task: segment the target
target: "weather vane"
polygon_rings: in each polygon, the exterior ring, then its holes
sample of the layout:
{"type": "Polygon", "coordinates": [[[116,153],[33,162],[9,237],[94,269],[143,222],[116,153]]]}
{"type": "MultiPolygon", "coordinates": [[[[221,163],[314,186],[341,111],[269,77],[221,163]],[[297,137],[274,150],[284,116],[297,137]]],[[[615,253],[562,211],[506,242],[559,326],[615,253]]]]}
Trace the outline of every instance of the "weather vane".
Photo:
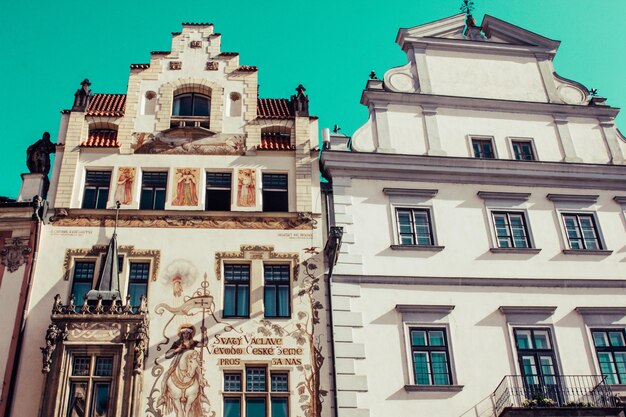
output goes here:
{"type": "Polygon", "coordinates": [[[461,12],[462,12],[469,16],[470,15],[471,15],[474,9],[474,2],[470,0],[462,0],[462,4],[460,8],[461,12]]]}

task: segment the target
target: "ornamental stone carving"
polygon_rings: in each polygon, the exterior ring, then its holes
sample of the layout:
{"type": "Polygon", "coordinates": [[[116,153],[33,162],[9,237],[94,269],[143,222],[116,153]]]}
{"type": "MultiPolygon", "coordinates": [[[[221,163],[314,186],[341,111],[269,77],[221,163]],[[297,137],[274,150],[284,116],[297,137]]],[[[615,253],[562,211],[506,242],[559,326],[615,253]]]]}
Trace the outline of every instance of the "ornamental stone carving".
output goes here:
{"type": "Polygon", "coordinates": [[[53,323],[48,327],[45,338],[45,346],[41,348],[42,354],[42,373],[46,374],[50,372],[51,367],[52,363],[52,355],[56,349],[57,343],[61,340],[66,340],[68,333],[67,326],[60,327],[53,323]]]}
{"type": "Polygon", "coordinates": [[[14,272],[25,263],[32,250],[28,245],[28,238],[9,238],[5,240],[4,248],[0,251],[1,263],[6,266],[9,272],[14,272]]]}

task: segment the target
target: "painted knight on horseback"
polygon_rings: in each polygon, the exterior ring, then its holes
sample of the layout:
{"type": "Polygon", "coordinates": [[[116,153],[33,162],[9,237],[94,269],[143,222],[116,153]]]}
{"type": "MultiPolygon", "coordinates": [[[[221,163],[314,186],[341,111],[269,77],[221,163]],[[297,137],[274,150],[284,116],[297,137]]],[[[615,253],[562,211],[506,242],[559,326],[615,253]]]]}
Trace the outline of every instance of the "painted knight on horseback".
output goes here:
{"type": "Polygon", "coordinates": [[[173,359],[169,368],[165,373],[162,381],[161,394],[156,406],[162,407],[165,416],[175,411],[175,417],[203,417],[205,414],[203,410],[203,404],[209,405],[209,401],[204,392],[207,383],[202,373],[202,351],[208,344],[207,329],[203,326],[201,330],[202,336],[200,342],[194,339],[196,331],[192,324],[182,324],[179,329],[179,339],[175,341],[165,355],[166,359],[173,359]]]}

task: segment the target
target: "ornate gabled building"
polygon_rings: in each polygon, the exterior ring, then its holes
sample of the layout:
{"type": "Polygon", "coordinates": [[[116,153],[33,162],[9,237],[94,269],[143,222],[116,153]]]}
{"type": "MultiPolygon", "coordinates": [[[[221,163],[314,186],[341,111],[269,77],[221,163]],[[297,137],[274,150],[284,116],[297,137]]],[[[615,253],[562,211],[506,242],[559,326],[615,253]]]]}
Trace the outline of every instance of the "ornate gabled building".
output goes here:
{"type": "Polygon", "coordinates": [[[329,251],[338,417],[411,416],[623,416],[626,381],[626,280],[624,274],[624,249],[626,245],[626,140],[613,123],[618,111],[577,82],[556,75],[552,63],[560,43],[486,14],[479,27],[471,16],[459,15],[399,31],[396,40],[407,56],[408,64],[388,70],[382,79],[369,79],[360,101],[369,109],[369,119],[350,139],[324,132],[325,149],[321,158],[322,173],[330,182],[325,198],[331,230],[329,251]]]}
{"type": "MultiPolygon", "coordinates": [[[[82,81],[70,110],[63,111],[50,183],[49,206],[41,230],[21,349],[17,350],[18,369],[6,415],[20,416],[285,417],[314,417],[329,415],[326,318],[320,219],[317,118],[309,115],[308,97],[301,85],[290,98],[258,98],[258,67],[240,65],[238,53],[220,51],[221,36],[211,24],[184,23],[181,32],[172,34],[172,51],[151,53],[150,63],[131,65],[127,94],[94,94],[89,80],[82,81]]],[[[48,180],[42,176],[31,179],[27,188],[43,196],[48,180]]],[[[53,151],[41,145],[42,161],[53,151]]]]}

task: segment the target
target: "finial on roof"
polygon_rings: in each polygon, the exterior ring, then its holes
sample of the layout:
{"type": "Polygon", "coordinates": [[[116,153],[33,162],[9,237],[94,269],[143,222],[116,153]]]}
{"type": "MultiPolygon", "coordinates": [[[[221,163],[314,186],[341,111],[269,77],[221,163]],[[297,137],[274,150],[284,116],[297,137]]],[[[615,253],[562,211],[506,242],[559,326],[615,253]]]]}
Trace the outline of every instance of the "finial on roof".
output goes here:
{"type": "Polygon", "coordinates": [[[333,133],[337,134],[342,129],[336,124],[335,124],[333,129],[333,133]]]}
{"type": "Polygon", "coordinates": [[[369,75],[370,80],[371,79],[375,79],[377,80],[378,78],[375,72],[372,70],[369,75]]]}
{"type": "Polygon", "coordinates": [[[89,88],[91,84],[88,79],[84,79],[81,83],[81,88],[76,91],[75,96],[74,102],[73,106],[71,110],[76,111],[82,112],[86,111],[91,95],[89,88]]]}
{"type": "Polygon", "coordinates": [[[588,91],[590,91],[590,95],[593,97],[599,96],[598,95],[598,90],[596,88],[592,88],[588,91]]]}
{"type": "Polygon", "coordinates": [[[309,101],[308,96],[304,94],[306,88],[300,83],[296,89],[297,94],[291,96],[291,102],[294,108],[296,117],[309,117],[309,111],[308,107],[309,101]]]}
{"type": "Polygon", "coordinates": [[[474,7],[474,2],[470,0],[462,0],[462,4],[460,8],[461,11],[466,14],[465,25],[463,32],[463,36],[471,40],[476,40],[481,41],[487,39],[487,37],[482,31],[482,27],[476,25],[476,22],[472,14],[474,7]]]}
{"type": "Polygon", "coordinates": [[[474,2],[470,0],[462,0],[462,4],[460,8],[461,12],[466,14],[467,16],[471,16],[472,13],[474,9],[474,2]]]}

